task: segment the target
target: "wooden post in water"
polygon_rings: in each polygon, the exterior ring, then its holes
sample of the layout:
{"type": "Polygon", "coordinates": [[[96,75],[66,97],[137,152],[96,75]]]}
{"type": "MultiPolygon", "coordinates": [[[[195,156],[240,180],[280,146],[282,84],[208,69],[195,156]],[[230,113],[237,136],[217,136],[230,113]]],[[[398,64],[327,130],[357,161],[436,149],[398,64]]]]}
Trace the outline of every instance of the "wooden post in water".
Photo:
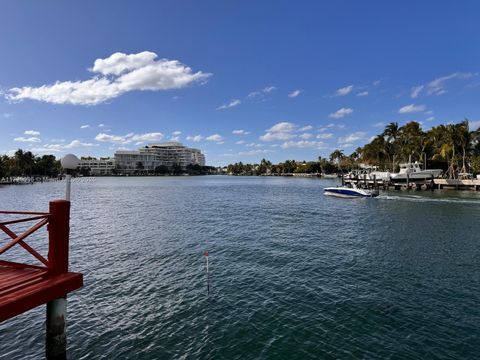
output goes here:
{"type": "Polygon", "coordinates": [[[345,184],[344,175],[342,172],[341,177],[341,183],[343,187],[345,184]]]}
{"type": "Polygon", "coordinates": [[[367,183],[367,178],[366,180],[367,176],[365,173],[363,177],[364,179],[363,178],[364,182],[364,187],[365,189],[368,188],[367,183]]]}
{"type": "Polygon", "coordinates": [[[374,189],[377,189],[377,185],[376,176],[374,173],[373,178],[373,185],[374,189]]]}
{"type": "Polygon", "coordinates": [[[408,191],[410,189],[410,185],[409,174],[407,171],[406,176],[406,187],[408,191]]]}
{"type": "MultiPolygon", "coordinates": [[[[49,272],[56,275],[64,274],[68,272],[69,247],[69,228],[70,202],[65,200],[57,200],[50,202],[49,207],[50,218],[48,226],[49,240],[48,260],[49,264],[49,272]]],[[[66,359],[66,329],[67,301],[66,296],[47,302],[46,329],[46,359],[51,360],[55,360],[66,359]]]]}

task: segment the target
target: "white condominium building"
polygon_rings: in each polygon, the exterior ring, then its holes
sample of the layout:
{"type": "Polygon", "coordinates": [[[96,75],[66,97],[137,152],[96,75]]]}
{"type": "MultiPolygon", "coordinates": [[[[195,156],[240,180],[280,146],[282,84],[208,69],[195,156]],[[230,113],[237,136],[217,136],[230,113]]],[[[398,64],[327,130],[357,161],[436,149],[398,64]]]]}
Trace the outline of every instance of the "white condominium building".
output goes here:
{"type": "Polygon", "coordinates": [[[114,156],[118,172],[123,174],[127,174],[141,171],[149,173],[153,173],[158,166],[165,166],[170,168],[175,165],[180,166],[183,170],[189,165],[196,165],[205,166],[205,157],[200,150],[186,147],[180,143],[176,142],[167,142],[169,143],[150,144],[136,151],[117,151],[114,156]]]}
{"type": "Polygon", "coordinates": [[[88,170],[90,175],[96,175],[94,176],[103,175],[113,175],[115,168],[115,160],[112,158],[102,158],[98,159],[94,158],[82,158],[78,166],[79,170],[88,170]]]}

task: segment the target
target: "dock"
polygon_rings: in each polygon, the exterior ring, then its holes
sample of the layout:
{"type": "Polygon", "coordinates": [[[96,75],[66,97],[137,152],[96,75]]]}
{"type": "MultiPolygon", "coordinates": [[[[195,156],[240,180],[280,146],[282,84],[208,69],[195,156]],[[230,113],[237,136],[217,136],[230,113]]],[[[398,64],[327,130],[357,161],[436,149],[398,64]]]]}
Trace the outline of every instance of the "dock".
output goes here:
{"type": "Polygon", "coordinates": [[[409,189],[414,190],[437,190],[446,189],[463,190],[476,191],[480,190],[480,179],[454,179],[432,178],[417,180],[409,180],[406,182],[400,183],[396,183],[393,181],[371,179],[366,177],[353,179],[345,178],[342,177],[342,183],[347,184],[354,184],[361,188],[372,189],[379,189],[388,190],[392,189],[397,190],[405,190],[409,189]]]}
{"type": "Polygon", "coordinates": [[[68,266],[69,250],[69,234],[70,202],[65,200],[57,200],[49,202],[49,213],[35,212],[0,211],[0,216],[7,219],[0,222],[0,230],[8,236],[11,240],[0,248],[0,255],[4,256],[6,252],[15,246],[21,247],[36,260],[37,264],[22,263],[0,259],[0,322],[11,318],[41,305],[47,304],[46,319],[46,359],[66,359],[66,316],[67,294],[83,286],[83,275],[75,272],[69,272],[68,266]],[[27,237],[46,228],[47,226],[48,238],[48,255],[44,257],[26,242],[27,237]],[[15,233],[14,227],[20,224],[31,226],[20,234],[15,233]]]}

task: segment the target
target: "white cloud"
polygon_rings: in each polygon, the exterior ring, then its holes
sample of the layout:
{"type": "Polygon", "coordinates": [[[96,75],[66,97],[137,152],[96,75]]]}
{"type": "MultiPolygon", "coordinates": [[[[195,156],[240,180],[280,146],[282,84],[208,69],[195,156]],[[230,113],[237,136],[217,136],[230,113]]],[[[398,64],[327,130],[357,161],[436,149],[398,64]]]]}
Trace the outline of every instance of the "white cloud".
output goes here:
{"type": "Polygon", "coordinates": [[[367,135],[366,132],[358,131],[345,136],[346,137],[341,137],[338,139],[338,143],[341,144],[343,144],[346,148],[347,144],[350,146],[352,145],[350,144],[360,140],[365,140],[367,135]]]}
{"type": "Polygon", "coordinates": [[[323,134],[319,134],[315,137],[318,139],[329,139],[333,137],[333,134],[331,133],[321,133],[323,134]]]}
{"type": "Polygon", "coordinates": [[[260,90],[254,91],[249,93],[247,96],[248,99],[251,99],[259,97],[261,98],[265,97],[266,94],[270,93],[275,90],[276,90],[276,87],[274,86],[268,86],[260,90]]]}
{"type": "Polygon", "coordinates": [[[417,98],[422,92],[426,95],[441,95],[447,92],[446,87],[446,83],[451,80],[462,80],[469,79],[478,75],[477,73],[466,73],[456,72],[451,74],[437,78],[426,84],[413,87],[410,94],[411,98],[417,98]]]}
{"type": "Polygon", "coordinates": [[[361,92],[357,93],[357,95],[355,96],[361,97],[370,95],[369,94],[369,93],[368,91],[365,91],[361,92]]]}
{"type": "Polygon", "coordinates": [[[301,149],[309,148],[314,149],[322,149],[326,147],[326,143],[319,141],[309,141],[302,140],[298,141],[291,141],[285,142],[280,146],[284,149],[296,148],[301,149]]]}
{"type": "Polygon", "coordinates": [[[301,90],[297,89],[298,90],[295,90],[291,93],[288,95],[288,97],[293,98],[297,97],[299,94],[300,96],[301,90]]]}
{"type": "Polygon", "coordinates": [[[424,87],[425,86],[422,85],[418,86],[412,87],[410,97],[413,98],[417,98],[424,87]]]}
{"type": "Polygon", "coordinates": [[[177,131],[172,132],[173,137],[174,136],[177,136],[182,134],[182,132],[177,130],[177,131]]]}
{"type": "Polygon", "coordinates": [[[163,139],[164,135],[159,132],[151,132],[153,133],[137,134],[131,133],[124,135],[114,135],[103,133],[99,133],[95,138],[96,141],[103,142],[107,142],[119,144],[129,144],[133,142],[142,142],[159,141],[163,139]]]}
{"type": "Polygon", "coordinates": [[[36,136],[40,135],[40,132],[35,130],[26,130],[25,132],[24,130],[24,135],[36,136]]]}
{"type": "Polygon", "coordinates": [[[218,107],[217,106],[217,110],[219,110],[231,108],[237,106],[241,104],[241,100],[237,99],[233,99],[227,104],[222,105],[218,107]]]}
{"type": "Polygon", "coordinates": [[[378,127],[376,128],[384,127],[385,125],[385,123],[383,122],[378,122],[373,124],[372,123],[372,127],[378,127]]]}
{"type": "Polygon", "coordinates": [[[433,116],[429,117],[424,121],[432,121],[436,118],[433,116]]]}
{"type": "Polygon", "coordinates": [[[96,145],[94,144],[88,143],[84,143],[79,140],[74,140],[68,144],[45,144],[44,146],[31,148],[33,149],[30,150],[35,153],[55,153],[64,151],[69,149],[83,147],[91,147],[96,145]]]}
{"type": "Polygon", "coordinates": [[[235,144],[240,145],[245,143],[245,141],[244,140],[240,140],[236,142],[235,143],[235,144]]]}
{"type": "Polygon", "coordinates": [[[471,131],[473,131],[477,130],[480,126],[480,120],[476,120],[478,121],[469,121],[469,127],[471,131]]]}
{"type": "Polygon", "coordinates": [[[299,134],[299,138],[306,140],[312,138],[313,136],[313,134],[309,133],[304,133],[300,135],[299,134]]]}
{"type": "Polygon", "coordinates": [[[13,140],[17,142],[28,142],[32,143],[37,142],[41,142],[41,139],[37,137],[27,137],[29,138],[23,137],[17,137],[13,139],[13,140]]]}
{"type": "Polygon", "coordinates": [[[224,140],[224,139],[221,135],[217,134],[212,134],[214,135],[211,135],[207,137],[206,138],[207,141],[213,141],[219,143],[219,142],[223,142],[224,140]]]}
{"type": "Polygon", "coordinates": [[[299,131],[308,131],[313,129],[313,126],[309,125],[305,126],[299,129],[299,131]]]}
{"type": "Polygon", "coordinates": [[[99,126],[97,127],[105,127],[105,124],[101,123],[97,125],[99,126]]]}
{"type": "Polygon", "coordinates": [[[187,136],[186,139],[192,141],[196,142],[200,142],[204,137],[201,135],[196,135],[192,136],[187,136]]]}
{"type": "Polygon", "coordinates": [[[259,148],[263,146],[262,144],[257,144],[259,143],[251,142],[253,143],[249,143],[244,146],[249,147],[254,147],[259,148]]]}
{"type": "Polygon", "coordinates": [[[84,125],[80,125],[82,126],[79,128],[84,129],[90,128],[90,125],[86,124],[84,125]]]}
{"type": "Polygon", "coordinates": [[[425,105],[420,105],[410,104],[403,107],[398,110],[398,113],[402,114],[407,113],[412,113],[425,111],[426,107],[425,105]]]}
{"type": "Polygon", "coordinates": [[[169,140],[171,141],[178,142],[180,141],[180,136],[171,136],[169,140]]]}
{"type": "Polygon", "coordinates": [[[233,129],[232,134],[237,135],[247,135],[251,133],[241,129],[238,130],[234,130],[233,129]]]}
{"type": "Polygon", "coordinates": [[[251,156],[261,154],[265,154],[274,152],[272,150],[262,149],[258,149],[256,150],[252,150],[245,152],[239,152],[238,155],[243,156],[251,156]]]}
{"type": "Polygon", "coordinates": [[[335,93],[336,96],[344,96],[348,94],[353,90],[354,86],[355,85],[348,85],[348,86],[341,88],[337,89],[335,93]]]}
{"type": "Polygon", "coordinates": [[[349,108],[342,108],[331,114],[328,116],[331,118],[341,118],[350,114],[353,112],[353,109],[349,108]]]}
{"type": "Polygon", "coordinates": [[[92,79],[81,81],[67,81],[35,87],[28,86],[11,88],[5,96],[9,101],[22,101],[28,99],[57,104],[90,105],[96,105],[115,98],[125,93],[133,91],[157,91],[182,88],[197,83],[203,83],[212,75],[200,71],[195,73],[188,67],[176,60],[158,59],[156,53],[146,51],[136,54],[115,53],[107,58],[95,60],[94,66],[90,71],[96,73],[92,79]]]}
{"type": "Polygon", "coordinates": [[[260,140],[265,141],[288,140],[296,136],[292,133],[296,130],[296,126],[292,123],[288,122],[281,122],[276,124],[266,131],[265,135],[260,136],[260,140]]]}

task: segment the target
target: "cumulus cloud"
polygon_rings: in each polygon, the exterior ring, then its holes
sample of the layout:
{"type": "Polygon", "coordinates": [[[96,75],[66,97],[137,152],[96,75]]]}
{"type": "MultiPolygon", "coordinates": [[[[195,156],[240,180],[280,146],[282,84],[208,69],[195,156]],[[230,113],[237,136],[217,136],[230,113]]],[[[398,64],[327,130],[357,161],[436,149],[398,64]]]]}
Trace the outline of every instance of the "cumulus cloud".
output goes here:
{"type": "Polygon", "coordinates": [[[217,110],[221,110],[231,108],[237,106],[241,104],[241,100],[237,99],[233,99],[227,104],[222,105],[218,107],[217,106],[217,110]]]}
{"type": "Polygon", "coordinates": [[[333,134],[331,133],[321,133],[316,136],[317,139],[329,139],[333,137],[333,134]]]}
{"type": "Polygon", "coordinates": [[[6,98],[11,101],[22,101],[28,99],[57,104],[90,105],[96,105],[115,98],[125,93],[133,91],[157,91],[181,88],[198,83],[204,83],[212,74],[200,72],[194,72],[188,67],[176,60],[158,59],[156,53],[145,51],[137,54],[115,53],[104,59],[97,59],[90,71],[96,74],[91,79],[80,81],[58,81],[53,84],[44,85],[37,87],[28,86],[11,88],[6,94],[6,98]]]}
{"type": "Polygon", "coordinates": [[[242,129],[237,129],[239,130],[234,130],[233,129],[232,134],[237,135],[247,135],[251,133],[249,132],[248,132],[242,129]]]}
{"type": "Polygon", "coordinates": [[[224,139],[221,135],[217,134],[212,134],[214,135],[211,135],[207,137],[206,138],[207,141],[213,141],[219,143],[224,141],[224,139]]]}
{"type": "Polygon", "coordinates": [[[274,152],[272,150],[262,149],[258,149],[256,150],[252,150],[244,152],[239,152],[238,155],[245,156],[251,156],[261,154],[265,154],[274,152]]]}
{"type": "Polygon", "coordinates": [[[24,130],[24,135],[37,136],[41,135],[40,134],[40,132],[35,130],[26,130],[25,132],[24,130]]]}
{"type": "Polygon", "coordinates": [[[313,126],[309,125],[305,126],[299,129],[299,131],[308,131],[313,129],[313,126]]]}
{"type": "Polygon", "coordinates": [[[314,135],[310,133],[304,133],[300,135],[299,134],[299,138],[306,140],[312,138],[314,135]]]}
{"type": "Polygon", "coordinates": [[[240,141],[236,141],[235,144],[240,145],[245,143],[245,141],[243,140],[238,140],[240,141]]]}
{"type": "Polygon", "coordinates": [[[103,133],[96,134],[95,140],[101,142],[106,142],[120,144],[141,143],[143,142],[158,141],[162,140],[164,136],[161,132],[153,132],[151,133],[139,134],[131,133],[124,135],[115,135],[103,133]]]}
{"type": "Polygon", "coordinates": [[[407,113],[412,113],[421,112],[426,110],[426,106],[424,105],[420,105],[411,104],[404,106],[398,110],[398,113],[402,114],[407,113]]]}
{"type": "Polygon", "coordinates": [[[353,143],[360,140],[365,140],[367,135],[366,132],[358,131],[345,136],[338,139],[338,143],[347,146],[346,144],[349,144],[350,147],[352,142],[353,143]]]}
{"type": "Polygon", "coordinates": [[[293,149],[291,148],[303,149],[307,148],[314,149],[322,149],[326,147],[326,143],[319,141],[311,141],[301,140],[299,141],[289,141],[285,142],[280,146],[284,149],[293,149]]]}
{"type": "Polygon", "coordinates": [[[348,86],[341,88],[337,89],[335,93],[336,96],[343,96],[347,95],[353,90],[354,86],[355,85],[348,85],[348,86]]]}
{"type": "Polygon", "coordinates": [[[173,137],[174,136],[178,136],[182,134],[182,132],[177,130],[177,131],[172,132],[173,137]]]}
{"type": "Polygon", "coordinates": [[[260,140],[265,141],[288,140],[296,136],[292,133],[296,130],[296,126],[292,123],[288,122],[281,122],[276,124],[266,131],[265,135],[260,136],[260,140]]]}
{"type": "Polygon", "coordinates": [[[82,142],[79,140],[73,140],[73,141],[67,144],[45,144],[44,146],[31,148],[33,149],[30,150],[35,153],[55,153],[64,151],[69,149],[83,147],[91,147],[95,146],[95,144],[82,142]]]}
{"type": "Polygon", "coordinates": [[[331,118],[337,118],[335,119],[341,118],[350,114],[353,112],[353,109],[349,108],[342,108],[331,114],[328,116],[331,118]]]}
{"type": "Polygon", "coordinates": [[[196,142],[200,142],[204,137],[201,135],[195,135],[191,136],[187,136],[186,139],[192,141],[196,142]]]}
{"type": "Polygon", "coordinates": [[[298,90],[295,90],[288,95],[288,97],[293,98],[297,97],[299,94],[300,96],[301,90],[297,89],[298,90]]]}
{"type": "Polygon", "coordinates": [[[85,129],[90,128],[90,125],[86,124],[85,125],[81,125],[80,127],[81,129],[85,129]]]}
{"type": "Polygon", "coordinates": [[[29,143],[41,142],[41,139],[37,137],[17,137],[13,139],[13,140],[17,142],[31,142],[29,143]]]}
{"type": "Polygon", "coordinates": [[[369,94],[369,92],[367,91],[363,91],[356,94],[358,95],[355,95],[359,97],[368,96],[369,94]]]}

